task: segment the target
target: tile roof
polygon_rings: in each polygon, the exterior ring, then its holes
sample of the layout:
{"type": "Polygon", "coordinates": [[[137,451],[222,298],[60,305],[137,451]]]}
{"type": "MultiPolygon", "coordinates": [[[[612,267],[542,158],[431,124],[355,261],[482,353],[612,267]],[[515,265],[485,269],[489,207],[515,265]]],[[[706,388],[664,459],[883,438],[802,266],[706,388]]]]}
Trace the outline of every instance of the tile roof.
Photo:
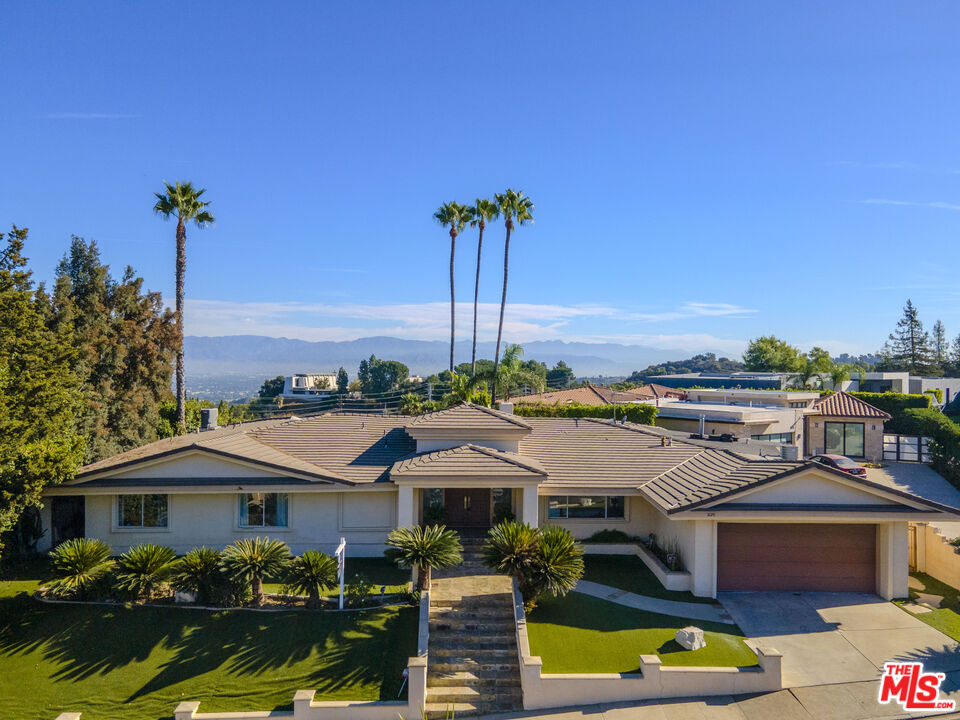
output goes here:
{"type": "Polygon", "coordinates": [[[814,402],[813,406],[821,415],[841,417],[859,417],[883,419],[890,419],[891,415],[843,391],[839,391],[821,398],[814,402]]]}
{"type": "Polygon", "coordinates": [[[547,472],[537,460],[516,454],[468,444],[448,449],[414,455],[398,462],[391,471],[391,476],[407,477],[412,476],[440,476],[461,475],[479,477],[543,477],[547,472]]]}
{"type": "Polygon", "coordinates": [[[418,430],[422,429],[459,430],[506,430],[511,431],[524,430],[529,431],[530,427],[525,421],[511,414],[470,403],[464,403],[455,407],[418,416],[406,424],[408,428],[418,430]]]}

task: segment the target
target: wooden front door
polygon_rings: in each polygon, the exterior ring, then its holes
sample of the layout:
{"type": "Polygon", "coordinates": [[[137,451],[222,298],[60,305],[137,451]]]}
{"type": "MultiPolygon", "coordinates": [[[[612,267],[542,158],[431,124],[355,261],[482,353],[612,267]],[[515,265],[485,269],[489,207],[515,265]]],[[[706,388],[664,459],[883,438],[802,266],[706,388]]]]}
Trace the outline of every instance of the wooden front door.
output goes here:
{"type": "Polygon", "coordinates": [[[491,523],[491,490],[487,488],[471,489],[448,488],[444,490],[444,503],[447,513],[446,524],[451,527],[489,527],[491,523]]]}
{"type": "Polygon", "coordinates": [[[52,498],[51,507],[51,536],[52,548],[67,540],[85,537],[85,496],[64,496],[52,498]]]}

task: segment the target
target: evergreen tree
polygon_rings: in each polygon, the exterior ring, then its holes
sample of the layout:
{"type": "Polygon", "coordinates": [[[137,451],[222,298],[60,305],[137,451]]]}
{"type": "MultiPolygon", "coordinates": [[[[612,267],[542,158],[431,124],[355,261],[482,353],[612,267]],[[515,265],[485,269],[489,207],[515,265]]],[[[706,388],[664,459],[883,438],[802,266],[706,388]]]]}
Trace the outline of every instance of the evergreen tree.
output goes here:
{"type": "Polygon", "coordinates": [[[804,363],[797,348],[771,334],[750,340],[743,356],[746,370],[753,371],[786,372],[797,372],[804,363]]]}
{"type": "Polygon", "coordinates": [[[77,433],[74,416],[80,401],[76,377],[72,369],[75,355],[68,332],[53,332],[44,323],[45,305],[36,301],[31,276],[22,253],[27,234],[27,229],[14,227],[5,237],[6,244],[0,255],[0,534],[10,530],[26,509],[40,506],[43,487],[70,479],[82,458],[82,439],[77,433]]]}
{"type": "Polygon", "coordinates": [[[949,360],[949,342],[947,338],[946,331],[942,321],[938,319],[933,327],[931,336],[933,361],[937,368],[942,370],[949,360]]]}
{"type": "Polygon", "coordinates": [[[46,313],[48,325],[55,331],[69,334],[78,352],[74,370],[79,379],[85,402],[78,419],[78,428],[87,441],[85,461],[92,462],[156,440],[162,402],[171,396],[170,385],[177,338],[172,313],[165,308],[159,293],[142,291],[143,280],[128,266],[119,282],[113,279],[107,266],[101,262],[96,243],[74,236],[68,251],[57,268],[55,285],[46,313]]]}
{"type": "Polygon", "coordinates": [[[915,375],[920,375],[930,372],[933,366],[929,335],[924,329],[917,310],[909,298],[903,310],[903,317],[898,321],[896,330],[890,334],[889,361],[892,369],[906,370],[915,375]]]}
{"type": "Polygon", "coordinates": [[[958,334],[953,341],[951,347],[950,358],[952,369],[951,375],[955,376],[956,373],[960,373],[960,334],[958,334]]]}
{"type": "Polygon", "coordinates": [[[258,393],[259,398],[272,398],[276,397],[282,393],[285,381],[285,377],[281,375],[264,381],[258,393]]]}
{"type": "Polygon", "coordinates": [[[341,366],[338,371],[337,376],[337,390],[338,394],[343,395],[348,392],[349,382],[349,378],[346,370],[341,366]]]}

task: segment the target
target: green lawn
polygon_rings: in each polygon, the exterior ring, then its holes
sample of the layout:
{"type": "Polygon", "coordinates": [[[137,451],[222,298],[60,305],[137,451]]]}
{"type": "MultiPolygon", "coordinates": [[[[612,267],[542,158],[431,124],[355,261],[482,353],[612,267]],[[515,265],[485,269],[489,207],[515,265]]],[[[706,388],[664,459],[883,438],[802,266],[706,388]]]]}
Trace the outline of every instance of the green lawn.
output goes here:
{"type": "Polygon", "coordinates": [[[715,603],[714,599],[697,597],[688,592],[666,590],[654,574],[639,557],[632,555],[591,555],[584,555],[585,569],[583,579],[655,598],[689,602],[715,603]]]}
{"type": "Polygon", "coordinates": [[[664,665],[691,666],[753,666],[757,664],[757,657],[745,644],[737,626],[684,619],[640,611],[572,591],[565,598],[545,598],[527,618],[531,653],[542,657],[544,673],[629,673],[639,671],[639,654],[658,654],[664,665]],[[676,630],[693,624],[705,631],[706,647],[695,651],[684,650],[674,639],[676,630]]]}
{"type": "Polygon", "coordinates": [[[30,598],[45,573],[45,564],[6,575],[13,580],[0,581],[0,718],[54,718],[61,712],[82,710],[84,717],[99,720],[151,720],[171,717],[177,703],[185,699],[200,700],[202,711],[266,710],[289,706],[296,689],[316,688],[323,699],[396,699],[408,657],[416,653],[418,609],[408,606],[339,614],[290,611],[269,613],[245,611],[219,612],[179,609],[39,604],[30,598]]]}
{"type": "MultiPolygon", "coordinates": [[[[941,603],[941,608],[913,616],[948,635],[955,640],[960,641],[960,590],[947,585],[924,573],[912,572],[911,576],[920,581],[923,585],[919,592],[940,595],[945,599],[941,603]]],[[[917,599],[917,589],[910,587],[909,592],[911,601],[917,599]]]]}
{"type": "MultiPolygon", "coordinates": [[[[405,593],[412,574],[409,569],[405,570],[398,568],[396,564],[384,557],[360,558],[347,558],[346,562],[345,585],[349,585],[356,576],[361,574],[374,584],[374,595],[379,595],[381,586],[386,586],[386,594],[405,593]]],[[[282,581],[264,582],[265,593],[282,593],[282,581]]],[[[329,592],[328,597],[336,597],[339,592],[329,592]]]]}

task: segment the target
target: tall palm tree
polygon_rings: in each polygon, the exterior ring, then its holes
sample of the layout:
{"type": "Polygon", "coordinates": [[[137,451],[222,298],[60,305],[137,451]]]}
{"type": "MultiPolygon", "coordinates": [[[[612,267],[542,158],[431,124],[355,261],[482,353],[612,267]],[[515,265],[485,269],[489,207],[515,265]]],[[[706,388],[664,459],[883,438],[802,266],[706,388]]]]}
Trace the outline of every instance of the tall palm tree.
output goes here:
{"type": "Polygon", "coordinates": [[[451,313],[451,332],[450,363],[449,368],[452,373],[454,369],[455,318],[454,264],[456,236],[462,231],[466,224],[472,220],[471,208],[456,202],[448,202],[441,206],[434,214],[434,218],[444,227],[448,227],[451,240],[450,267],[451,313]]]}
{"type": "Polygon", "coordinates": [[[473,323],[472,359],[472,375],[476,375],[476,360],[479,286],[483,234],[487,222],[496,219],[499,215],[499,209],[496,203],[487,199],[478,198],[471,210],[473,218],[470,222],[471,227],[479,227],[474,304],[473,323]]]}
{"type": "Polygon", "coordinates": [[[503,356],[495,371],[482,372],[474,376],[471,382],[471,389],[475,388],[484,383],[493,388],[495,393],[504,399],[511,396],[514,388],[526,385],[532,388],[537,392],[543,392],[545,388],[545,382],[544,378],[523,365],[522,358],[524,351],[522,345],[509,343],[505,346],[503,356]]]}
{"type": "Polygon", "coordinates": [[[206,189],[195,189],[190,182],[170,184],[164,181],[165,193],[154,193],[157,199],[153,211],[167,219],[175,215],[177,219],[176,238],[176,299],[175,318],[178,341],[176,371],[176,385],[177,423],[179,432],[185,432],[185,407],[186,403],[185,390],[183,337],[183,308],[184,296],[186,224],[192,221],[200,228],[214,221],[214,216],[206,209],[211,203],[200,200],[206,189]]]}
{"type": "MultiPolygon", "coordinates": [[[[496,377],[499,363],[499,353],[501,342],[507,290],[510,239],[512,231],[515,225],[523,225],[533,221],[532,213],[534,205],[530,198],[524,196],[522,191],[516,191],[509,189],[504,193],[496,194],[495,199],[500,216],[504,217],[506,232],[504,259],[504,274],[497,340],[494,362],[494,375],[496,377]]],[[[492,392],[492,399],[495,404],[497,389],[495,383],[492,392]]]]}

